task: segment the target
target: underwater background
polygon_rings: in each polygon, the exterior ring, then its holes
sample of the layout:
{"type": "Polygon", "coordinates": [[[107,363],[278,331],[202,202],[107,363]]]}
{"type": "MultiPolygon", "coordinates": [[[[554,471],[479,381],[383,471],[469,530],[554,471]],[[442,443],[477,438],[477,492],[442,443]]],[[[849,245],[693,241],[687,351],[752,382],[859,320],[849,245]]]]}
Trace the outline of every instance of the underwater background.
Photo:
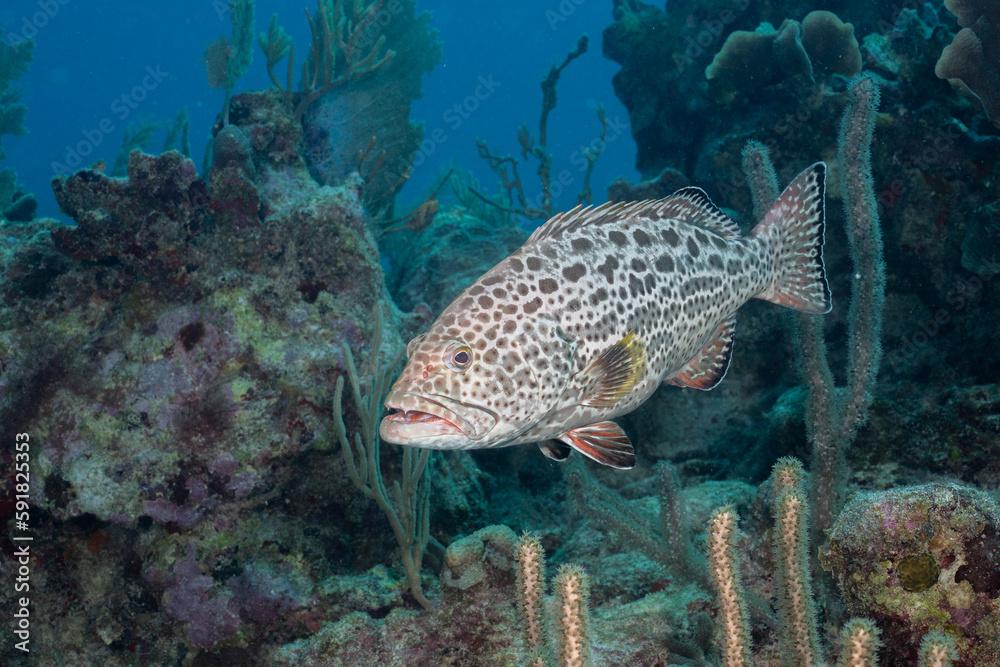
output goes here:
{"type": "Polygon", "coordinates": [[[212,0],[149,4],[104,0],[10,0],[0,9],[0,512],[6,531],[0,567],[4,665],[1000,665],[1000,277],[1000,8],[989,0],[806,3],[798,0],[545,0],[502,3],[399,0],[212,0]],[[405,350],[468,285],[519,248],[545,219],[577,205],[659,199],[697,185],[748,235],[791,179],[818,160],[827,162],[825,263],[834,309],[820,318],[755,300],[742,307],[726,379],[710,392],[667,385],[619,422],[636,449],[636,467],[615,471],[576,453],[557,463],[529,445],[488,450],[434,451],[380,442],[382,399],[402,368],[405,350]]]}

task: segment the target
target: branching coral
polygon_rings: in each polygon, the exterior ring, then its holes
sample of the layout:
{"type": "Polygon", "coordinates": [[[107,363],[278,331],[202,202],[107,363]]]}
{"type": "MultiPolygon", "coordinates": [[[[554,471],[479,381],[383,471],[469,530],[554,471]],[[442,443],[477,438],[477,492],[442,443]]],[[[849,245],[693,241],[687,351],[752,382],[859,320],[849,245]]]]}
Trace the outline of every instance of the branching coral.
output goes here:
{"type": "Polygon", "coordinates": [[[837,667],[876,667],[880,642],[880,632],[876,626],[867,619],[856,618],[849,621],[842,629],[840,641],[840,657],[837,663],[837,667]]]}
{"type": "Polygon", "coordinates": [[[724,507],[717,511],[709,521],[707,547],[710,573],[719,606],[718,638],[722,663],[726,667],[742,667],[750,665],[751,655],[751,640],[748,614],[745,601],[746,597],[740,577],[739,557],[735,547],[738,518],[735,510],[731,507],[724,507]]]}
{"type": "MultiPolygon", "coordinates": [[[[870,149],[879,99],[879,87],[872,78],[863,76],[853,80],[849,90],[849,103],[842,120],[838,145],[838,163],[851,257],[855,268],[848,320],[848,357],[847,386],[841,391],[836,387],[827,357],[822,321],[810,316],[799,316],[797,342],[809,394],[806,422],[813,449],[811,502],[814,516],[813,535],[819,535],[831,525],[840,505],[845,473],[844,455],[867,417],[881,357],[882,310],[885,298],[885,281],[882,238],[872,176],[870,149]]],[[[743,168],[751,188],[755,211],[763,210],[778,194],[776,177],[766,147],[752,141],[743,152],[743,168]]]]}
{"type": "MultiPolygon", "coordinates": [[[[778,636],[781,649],[781,664],[785,667],[815,667],[827,664],[819,636],[811,583],[808,549],[808,507],[805,497],[801,464],[787,457],[775,464],[770,481],[774,521],[773,558],[776,569],[778,606],[780,614],[778,636]]],[[[747,595],[740,580],[739,561],[735,546],[738,517],[733,507],[722,507],[709,520],[707,549],[710,569],[719,608],[718,643],[725,667],[749,665],[752,653],[746,606],[747,595]]],[[[864,667],[877,664],[879,632],[869,619],[854,618],[848,622],[841,633],[839,666],[864,667]]]]}
{"type": "Polygon", "coordinates": [[[781,637],[783,664],[789,667],[810,667],[819,661],[820,649],[809,561],[808,544],[807,505],[799,471],[786,460],[776,465],[772,474],[774,499],[772,509],[774,517],[773,546],[777,569],[777,586],[779,617],[783,630],[781,637]]]}
{"type": "Polygon", "coordinates": [[[412,595],[425,609],[434,606],[423,592],[420,576],[424,553],[430,538],[429,526],[430,485],[428,461],[432,450],[404,448],[400,480],[387,487],[382,473],[381,443],[378,431],[382,401],[395,363],[379,365],[378,358],[381,346],[381,317],[376,313],[374,334],[371,341],[368,373],[368,385],[362,390],[360,377],[348,346],[344,345],[343,351],[346,367],[346,376],[350,385],[360,430],[349,437],[343,415],[344,375],[337,377],[334,400],[334,429],[339,442],[346,470],[355,486],[378,505],[385,515],[400,547],[403,565],[412,595]]]}
{"type": "MultiPolygon", "coordinates": [[[[23,124],[27,109],[19,100],[20,96],[18,91],[12,87],[13,83],[25,73],[32,58],[34,47],[34,42],[29,40],[9,43],[3,39],[0,43],[0,139],[5,135],[22,135],[25,131],[23,124]]],[[[4,157],[2,147],[0,147],[0,160],[4,157]]]]}
{"type": "MultiPolygon", "coordinates": [[[[485,204],[499,208],[504,211],[535,220],[545,220],[553,214],[552,156],[548,149],[548,120],[557,103],[556,89],[563,70],[572,62],[586,53],[590,41],[585,35],[579,39],[575,48],[568,53],[560,64],[552,67],[541,83],[542,99],[537,144],[525,125],[519,126],[517,136],[522,160],[532,158],[538,161],[537,172],[540,184],[540,191],[537,196],[530,199],[526,194],[520,172],[518,159],[510,155],[500,155],[493,153],[484,140],[477,140],[477,150],[480,156],[497,175],[507,198],[506,206],[502,206],[473,188],[472,192],[485,204]]],[[[589,203],[592,195],[590,181],[594,166],[603,149],[608,125],[606,115],[601,107],[596,111],[600,127],[598,141],[583,153],[586,163],[581,190],[576,203],[589,203]]]]}
{"type": "MultiPolygon", "coordinates": [[[[318,0],[315,13],[306,13],[311,35],[310,50],[301,70],[301,88],[295,108],[296,117],[301,118],[313,103],[328,92],[373,73],[388,65],[396,57],[396,52],[386,48],[386,36],[377,32],[378,20],[385,7],[385,0],[318,0]]],[[[283,93],[290,103],[293,98],[294,46],[288,34],[273,15],[267,33],[259,36],[259,44],[266,57],[268,75],[276,88],[283,93]],[[286,57],[287,61],[286,83],[282,84],[275,73],[275,67],[286,57]]]]}
{"type": "Polygon", "coordinates": [[[545,638],[543,616],[544,589],[545,583],[545,566],[544,551],[538,539],[530,535],[524,535],[519,542],[516,549],[517,569],[517,596],[526,650],[526,660],[530,663],[540,660],[544,665],[545,638]]]}
{"type": "Polygon", "coordinates": [[[925,635],[920,645],[918,663],[918,667],[950,667],[958,657],[954,639],[939,630],[934,630],[925,635]]]}
{"type": "MultiPolygon", "coordinates": [[[[13,86],[13,82],[20,78],[26,71],[33,54],[34,42],[29,40],[14,42],[0,40],[0,142],[4,135],[23,135],[25,131],[23,124],[27,110],[25,106],[19,102],[20,94],[13,86]]],[[[25,216],[11,215],[9,212],[18,210],[16,198],[17,189],[16,176],[12,170],[0,170],[0,216],[9,219],[20,219],[25,216]]],[[[4,159],[4,151],[0,144],[0,160],[4,159]]],[[[34,201],[30,195],[23,195],[29,197],[34,201]]]]}
{"type": "Polygon", "coordinates": [[[652,560],[664,564],[675,574],[685,579],[706,582],[706,573],[697,553],[693,547],[690,528],[684,518],[685,512],[680,493],[680,481],[674,468],[665,462],[658,466],[660,496],[660,510],[658,518],[648,517],[630,507],[620,495],[593,479],[581,464],[575,462],[566,468],[568,488],[576,506],[586,509],[588,516],[600,522],[603,527],[616,533],[623,540],[652,560]]]}
{"type": "Polygon", "coordinates": [[[236,83],[246,72],[252,61],[253,32],[255,0],[229,0],[229,11],[232,28],[232,39],[222,36],[205,50],[204,59],[209,85],[226,91],[222,117],[224,126],[229,124],[229,102],[236,83]]]}
{"type": "Polygon", "coordinates": [[[545,623],[543,616],[545,581],[545,557],[543,548],[537,538],[527,533],[520,538],[516,548],[517,570],[517,596],[522,627],[525,637],[524,663],[533,667],[544,667],[549,664],[549,644],[553,645],[557,664],[561,667],[588,667],[591,663],[591,644],[589,626],[589,603],[590,589],[589,578],[583,569],[575,565],[562,565],[553,583],[554,599],[552,609],[554,622],[550,625],[545,623]]]}
{"type": "Polygon", "coordinates": [[[583,569],[574,565],[562,565],[554,582],[558,660],[561,667],[588,667],[591,663],[589,629],[589,580],[583,569]]]}

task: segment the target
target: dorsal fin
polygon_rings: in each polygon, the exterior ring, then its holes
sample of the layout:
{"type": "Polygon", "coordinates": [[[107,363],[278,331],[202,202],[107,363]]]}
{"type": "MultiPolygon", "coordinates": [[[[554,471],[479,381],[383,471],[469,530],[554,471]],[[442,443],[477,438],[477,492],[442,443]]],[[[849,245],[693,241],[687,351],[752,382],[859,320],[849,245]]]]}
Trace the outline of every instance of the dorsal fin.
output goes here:
{"type": "Polygon", "coordinates": [[[536,229],[528,239],[528,243],[554,237],[564,232],[582,227],[617,221],[631,217],[644,217],[652,220],[675,219],[688,224],[696,225],[728,239],[740,238],[741,233],[737,224],[717,207],[699,187],[686,187],[663,199],[626,202],[609,202],[596,206],[577,206],[572,209],[556,214],[536,229]]]}
{"type": "Polygon", "coordinates": [[[528,243],[539,240],[554,237],[567,230],[621,219],[626,216],[634,214],[634,210],[655,202],[643,201],[639,202],[609,202],[596,206],[587,206],[579,205],[569,210],[556,214],[536,229],[528,239],[528,243]]]}
{"type": "Polygon", "coordinates": [[[737,223],[716,206],[701,188],[691,186],[680,189],[662,201],[661,217],[674,218],[682,222],[698,226],[718,234],[724,238],[731,240],[741,237],[741,232],[737,223]]]}
{"type": "Polygon", "coordinates": [[[711,390],[722,381],[730,365],[735,332],[736,318],[734,313],[720,324],[707,344],[678,371],[666,379],[663,383],[675,386],[693,388],[705,391],[711,390]]]}

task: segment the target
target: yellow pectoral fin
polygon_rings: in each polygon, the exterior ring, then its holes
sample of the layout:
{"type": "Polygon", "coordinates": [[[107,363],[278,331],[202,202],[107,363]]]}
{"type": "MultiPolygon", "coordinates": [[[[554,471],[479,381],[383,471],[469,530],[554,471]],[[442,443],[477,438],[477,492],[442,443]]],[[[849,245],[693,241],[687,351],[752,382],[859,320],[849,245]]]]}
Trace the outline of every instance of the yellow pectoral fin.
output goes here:
{"type": "Polygon", "coordinates": [[[642,378],[645,371],[646,355],[644,342],[633,332],[629,331],[624,337],[593,360],[583,372],[585,387],[581,404],[586,406],[608,408],[615,405],[632,391],[642,378]]]}

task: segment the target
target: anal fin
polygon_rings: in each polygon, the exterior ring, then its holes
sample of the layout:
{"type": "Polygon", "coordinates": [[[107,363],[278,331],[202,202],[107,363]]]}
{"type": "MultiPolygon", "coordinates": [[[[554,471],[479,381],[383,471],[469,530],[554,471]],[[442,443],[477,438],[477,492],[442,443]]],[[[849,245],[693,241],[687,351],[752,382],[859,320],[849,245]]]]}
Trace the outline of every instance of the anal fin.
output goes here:
{"type": "Polygon", "coordinates": [[[678,371],[665,380],[665,384],[708,391],[716,387],[723,379],[730,365],[735,333],[736,318],[734,313],[719,325],[709,341],[701,350],[678,371]]]}
{"type": "Polygon", "coordinates": [[[565,461],[569,456],[572,450],[570,446],[558,440],[549,440],[539,442],[538,446],[543,455],[554,461],[561,462],[565,461]]]}
{"type": "Polygon", "coordinates": [[[600,464],[619,469],[631,469],[635,464],[635,456],[633,447],[628,437],[617,423],[609,421],[604,421],[567,431],[559,436],[561,440],[577,451],[600,464]]]}

